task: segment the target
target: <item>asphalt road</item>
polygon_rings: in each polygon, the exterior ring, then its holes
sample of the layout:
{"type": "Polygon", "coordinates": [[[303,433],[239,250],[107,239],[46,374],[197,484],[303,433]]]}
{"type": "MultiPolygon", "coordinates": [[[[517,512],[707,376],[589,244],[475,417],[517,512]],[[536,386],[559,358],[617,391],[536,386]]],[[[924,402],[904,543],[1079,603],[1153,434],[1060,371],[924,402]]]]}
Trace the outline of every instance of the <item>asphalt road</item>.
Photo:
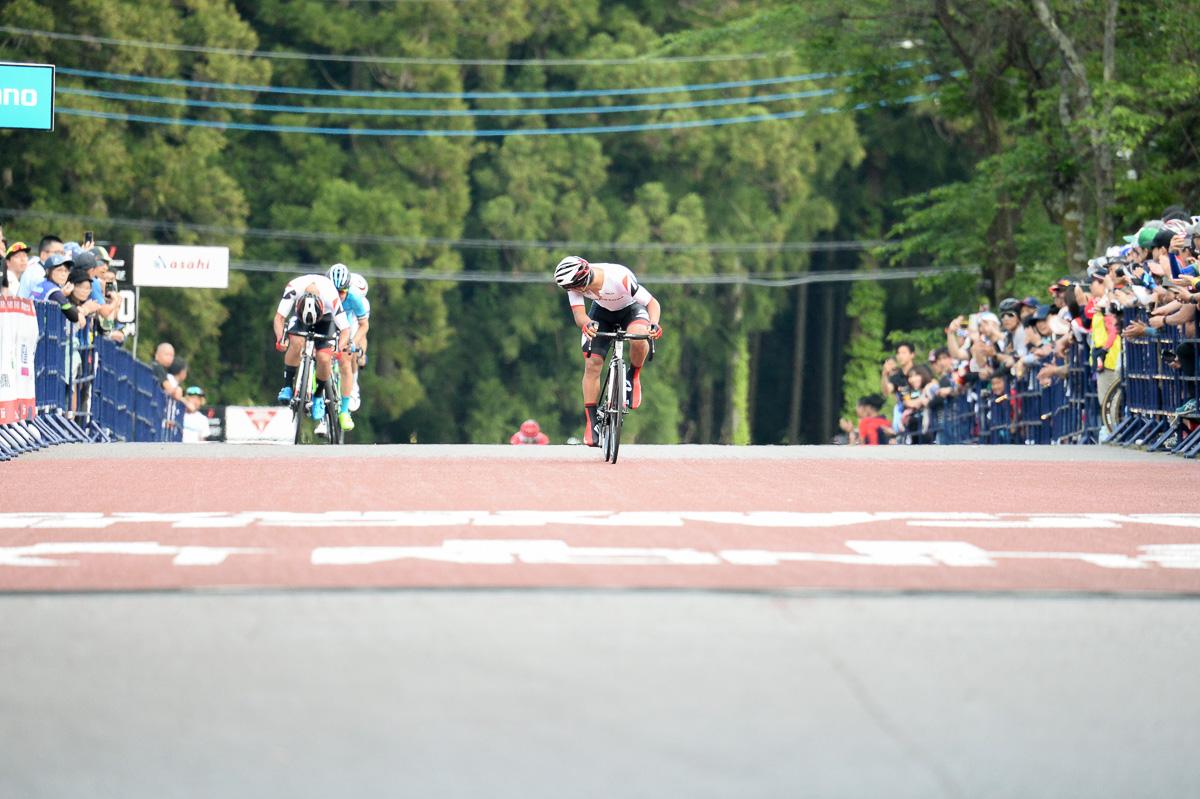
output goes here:
{"type": "Polygon", "coordinates": [[[1200,608],[1194,532],[1200,524],[1187,501],[1195,466],[1177,458],[1098,447],[811,448],[625,447],[615,467],[581,447],[260,447],[119,445],[59,447],[2,465],[8,484],[39,487],[0,495],[0,797],[449,797],[535,799],[542,797],[971,797],[1195,798],[1200,795],[1200,608]],[[283,585],[290,574],[312,571],[315,546],[439,545],[447,537],[555,538],[592,557],[630,546],[799,550],[807,557],[788,566],[673,566],[669,591],[621,581],[653,566],[532,562],[457,564],[423,560],[371,566],[320,566],[342,576],[340,590],[229,589],[217,564],[182,545],[273,547],[280,557],[230,556],[245,585],[283,585]],[[860,527],[790,527],[590,526],[569,513],[613,509],[795,512],[863,512],[860,527]],[[489,528],[313,523],[326,510],[407,513],[464,507],[492,517],[515,511],[568,513],[551,526],[489,528]],[[904,567],[849,554],[848,539],[972,541],[997,564],[962,559],[904,567]],[[700,590],[695,574],[762,569],[798,582],[756,591],[700,590]],[[337,457],[366,477],[339,494],[322,494],[298,458],[337,457]],[[431,577],[468,568],[512,587],[448,588],[431,577]],[[239,516],[284,501],[298,515],[287,526],[239,516]],[[801,576],[837,559],[827,589],[799,588],[801,576]],[[879,580],[905,570],[938,578],[899,583],[922,593],[887,590],[879,580]],[[540,588],[521,580],[545,573],[577,581],[572,588],[540,588]],[[406,569],[434,588],[368,589],[363,585],[402,585],[406,569]],[[245,523],[173,523],[197,511],[245,523]],[[1038,569],[1082,575],[1089,581],[1049,580],[1038,569]],[[909,510],[923,513],[886,522],[871,514],[909,510]],[[174,588],[168,592],[110,590],[135,585],[174,588]],[[83,503],[98,519],[69,517],[83,503]]]}
{"type": "Polygon", "coordinates": [[[737,594],[636,591],[366,591],[316,592],[0,596],[0,797],[513,797],[1196,797],[1200,789],[1200,682],[1200,603],[1193,599],[1075,596],[737,594]]]}

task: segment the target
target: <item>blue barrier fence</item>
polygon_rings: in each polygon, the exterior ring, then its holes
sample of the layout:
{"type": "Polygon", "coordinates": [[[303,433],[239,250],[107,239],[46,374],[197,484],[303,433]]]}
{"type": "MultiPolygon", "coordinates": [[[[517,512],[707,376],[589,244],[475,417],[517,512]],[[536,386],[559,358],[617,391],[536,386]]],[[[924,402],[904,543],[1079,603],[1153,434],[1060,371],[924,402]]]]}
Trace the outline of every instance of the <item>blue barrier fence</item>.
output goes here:
{"type": "Polygon", "coordinates": [[[926,435],[905,443],[972,444],[1055,444],[1098,443],[1100,420],[1095,371],[1088,364],[1088,347],[1082,343],[1071,347],[1065,360],[1047,359],[1047,364],[1066,368],[1066,375],[1052,380],[1048,386],[1042,386],[1037,377],[1039,367],[1031,369],[1019,378],[1010,378],[1004,392],[995,395],[989,386],[982,385],[947,400],[939,409],[929,411],[926,435]]]}
{"type": "MultiPolygon", "coordinates": [[[[1123,350],[1123,414],[1112,438],[1112,443],[1124,446],[1143,447],[1150,451],[1168,451],[1191,458],[1200,453],[1200,415],[1196,411],[1194,403],[1198,395],[1197,356],[1199,340],[1194,335],[1190,337],[1179,326],[1165,326],[1159,330],[1149,329],[1146,337],[1126,340],[1123,350]]],[[[1138,309],[1126,312],[1126,321],[1148,323],[1150,318],[1145,311],[1138,309]]]]}
{"type": "Polygon", "coordinates": [[[31,419],[0,425],[0,461],[50,445],[69,442],[122,441],[155,442],[176,442],[182,440],[182,403],[167,395],[157,383],[151,366],[141,362],[111,340],[101,337],[94,317],[81,329],[70,323],[54,303],[34,302],[39,334],[34,363],[36,413],[31,419]]]}

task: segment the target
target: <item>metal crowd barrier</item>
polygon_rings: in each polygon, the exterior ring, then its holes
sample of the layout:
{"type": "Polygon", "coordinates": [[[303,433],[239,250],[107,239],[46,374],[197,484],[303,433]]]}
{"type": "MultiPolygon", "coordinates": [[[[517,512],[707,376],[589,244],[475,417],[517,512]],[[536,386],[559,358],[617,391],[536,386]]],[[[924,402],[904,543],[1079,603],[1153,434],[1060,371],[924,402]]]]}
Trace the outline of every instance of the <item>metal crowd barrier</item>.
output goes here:
{"type": "MultiPolygon", "coordinates": [[[[1191,458],[1200,454],[1200,413],[1179,411],[1189,399],[1195,399],[1199,388],[1195,360],[1200,343],[1196,337],[1186,337],[1181,327],[1165,326],[1153,336],[1125,340],[1123,347],[1123,406],[1122,417],[1110,440],[1114,444],[1129,447],[1143,447],[1149,451],[1168,451],[1191,458]],[[1168,363],[1163,356],[1169,351],[1182,356],[1174,365],[1168,363]]],[[[1126,309],[1124,322],[1148,322],[1150,317],[1144,309],[1126,309]]]]}
{"type": "Polygon", "coordinates": [[[166,395],[156,383],[152,367],[135,359],[133,355],[100,335],[94,317],[81,329],[70,323],[54,303],[34,302],[39,334],[34,361],[34,373],[36,412],[31,419],[0,425],[0,461],[50,445],[72,442],[129,441],[150,442],[176,442],[182,439],[182,403],[166,395]]]}
{"type": "Polygon", "coordinates": [[[924,440],[939,444],[1063,444],[1096,443],[1099,437],[1100,413],[1094,370],[1088,366],[1088,345],[1077,343],[1072,346],[1066,361],[1068,372],[1065,379],[1056,378],[1045,388],[1037,380],[1038,367],[1032,368],[1019,378],[1009,378],[1006,393],[993,395],[989,386],[978,385],[969,389],[967,393],[950,398],[939,409],[930,412],[929,431],[924,440]]]}

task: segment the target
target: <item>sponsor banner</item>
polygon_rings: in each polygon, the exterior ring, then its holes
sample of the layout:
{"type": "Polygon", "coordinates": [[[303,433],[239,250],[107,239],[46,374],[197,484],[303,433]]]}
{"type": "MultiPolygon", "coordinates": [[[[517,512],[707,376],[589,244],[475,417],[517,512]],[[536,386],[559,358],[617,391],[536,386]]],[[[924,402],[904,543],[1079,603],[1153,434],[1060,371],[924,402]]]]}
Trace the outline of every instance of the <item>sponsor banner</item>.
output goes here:
{"type": "Polygon", "coordinates": [[[26,299],[0,298],[0,424],[32,418],[36,408],[34,359],[39,335],[36,313],[32,301],[26,299]]]}
{"type": "Polygon", "coordinates": [[[133,249],[133,281],[135,286],[177,287],[184,288],[215,288],[224,289],[228,287],[229,258],[229,247],[211,247],[149,244],[136,244],[133,249]]]}
{"type": "Polygon", "coordinates": [[[293,442],[295,430],[292,413],[289,408],[280,406],[249,407],[245,406],[228,406],[225,410],[225,441],[233,443],[274,443],[289,444],[293,442]]]}
{"type": "Polygon", "coordinates": [[[45,64],[23,64],[0,62],[0,129],[27,129],[51,131],[54,126],[54,110],[55,66],[45,64]]]}

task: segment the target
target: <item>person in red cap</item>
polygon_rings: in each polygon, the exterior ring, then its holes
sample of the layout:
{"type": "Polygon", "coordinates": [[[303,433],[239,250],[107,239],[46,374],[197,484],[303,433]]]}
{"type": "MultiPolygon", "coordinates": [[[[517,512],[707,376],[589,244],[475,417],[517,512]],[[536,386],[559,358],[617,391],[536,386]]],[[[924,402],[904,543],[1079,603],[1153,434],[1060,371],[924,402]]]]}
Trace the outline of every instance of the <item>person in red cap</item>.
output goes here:
{"type": "Polygon", "coordinates": [[[515,445],[547,445],[549,441],[548,437],[540,431],[540,426],[535,420],[529,419],[523,423],[518,431],[510,439],[510,444],[515,445]]]}

